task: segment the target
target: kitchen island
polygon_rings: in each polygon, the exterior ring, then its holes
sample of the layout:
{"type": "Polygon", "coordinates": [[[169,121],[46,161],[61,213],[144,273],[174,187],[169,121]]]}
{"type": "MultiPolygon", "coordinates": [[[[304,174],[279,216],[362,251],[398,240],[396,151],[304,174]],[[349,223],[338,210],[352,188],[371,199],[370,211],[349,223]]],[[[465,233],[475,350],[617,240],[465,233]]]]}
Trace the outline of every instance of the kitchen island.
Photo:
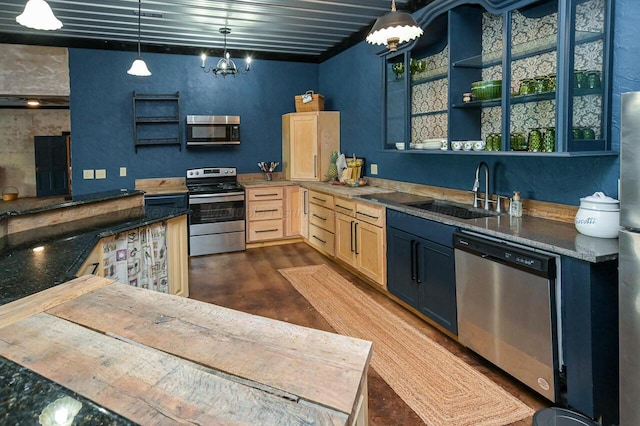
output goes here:
{"type": "Polygon", "coordinates": [[[100,193],[80,196],[72,200],[15,200],[21,203],[12,202],[3,204],[0,216],[0,224],[6,230],[13,220],[20,220],[22,231],[0,234],[0,267],[4,273],[0,277],[0,305],[7,303],[75,278],[80,267],[95,246],[103,238],[155,223],[186,215],[189,210],[157,207],[144,208],[142,191],[108,191],[100,193]],[[54,215],[49,217],[54,222],[42,222],[41,214],[54,215]]]}
{"type": "MultiPolygon", "coordinates": [[[[101,277],[85,276],[0,307],[0,355],[13,363],[15,370],[24,367],[116,413],[122,425],[123,418],[141,424],[191,423],[200,424],[352,424],[363,425],[367,423],[367,371],[371,354],[370,342],[298,326],[183,298],[131,287],[101,277]]],[[[33,399],[33,423],[42,408],[53,401],[43,401],[36,395],[33,399]]],[[[11,403],[17,396],[11,389],[1,388],[3,398],[11,403]]]]}

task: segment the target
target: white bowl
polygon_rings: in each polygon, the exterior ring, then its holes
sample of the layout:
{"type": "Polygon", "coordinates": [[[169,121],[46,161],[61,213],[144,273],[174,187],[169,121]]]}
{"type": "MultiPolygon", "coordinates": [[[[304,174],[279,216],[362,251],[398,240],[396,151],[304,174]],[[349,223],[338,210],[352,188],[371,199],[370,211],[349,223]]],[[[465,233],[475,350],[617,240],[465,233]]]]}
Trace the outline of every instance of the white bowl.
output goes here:
{"type": "Polygon", "coordinates": [[[405,148],[405,146],[404,142],[396,142],[395,145],[396,149],[400,150],[404,150],[405,148]]]}

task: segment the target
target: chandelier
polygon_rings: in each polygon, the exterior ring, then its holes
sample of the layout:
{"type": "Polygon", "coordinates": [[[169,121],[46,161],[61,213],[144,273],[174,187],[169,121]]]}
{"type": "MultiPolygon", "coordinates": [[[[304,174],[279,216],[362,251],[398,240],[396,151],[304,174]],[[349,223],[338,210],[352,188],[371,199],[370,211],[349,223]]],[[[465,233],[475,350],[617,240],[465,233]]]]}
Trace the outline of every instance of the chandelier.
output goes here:
{"type": "Polygon", "coordinates": [[[393,52],[397,50],[398,44],[412,40],[419,37],[424,33],[422,29],[408,12],[400,11],[396,11],[396,7],[395,0],[392,0],[392,11],[377,19],[366,39],[367,43],[386,45],[389,51],[393,52]]]}
{"type": "MultiPolygon", "coordinates": [[[[205,66],[206,54],[202,53],[201,58],[202,62],[201,67],[204,72],[212,72],[215,76],[222,75],[224,78],[228,75],[233,75],[234,77],[242,72],[236,65],[227,51],[226,42],[226,36],[232,31],[227,27],[223,27],[218,30],[224,37],[224,50],[223,57],[218,62],[215,68],[211,67],[207,68],[205,66]]],[[[246,72],[250,71],[251,57],[247,56],[246,60],[245,71],[246,72]]]]}

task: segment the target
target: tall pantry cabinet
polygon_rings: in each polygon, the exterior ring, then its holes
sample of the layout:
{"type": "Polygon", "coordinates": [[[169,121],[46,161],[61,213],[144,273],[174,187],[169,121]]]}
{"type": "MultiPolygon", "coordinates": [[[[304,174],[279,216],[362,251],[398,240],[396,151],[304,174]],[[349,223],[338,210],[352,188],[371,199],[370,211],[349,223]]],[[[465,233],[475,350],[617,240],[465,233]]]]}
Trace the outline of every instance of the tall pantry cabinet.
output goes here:
{"type": "Polygon", "coordinates": [[[317,181],[326,181],[330,162],[330,155],[332,151],[340,151],[340,113],[336,111],[318,111],[316,112],[293,113],[282,115],[283,170],[287,180],[317,181]]]}

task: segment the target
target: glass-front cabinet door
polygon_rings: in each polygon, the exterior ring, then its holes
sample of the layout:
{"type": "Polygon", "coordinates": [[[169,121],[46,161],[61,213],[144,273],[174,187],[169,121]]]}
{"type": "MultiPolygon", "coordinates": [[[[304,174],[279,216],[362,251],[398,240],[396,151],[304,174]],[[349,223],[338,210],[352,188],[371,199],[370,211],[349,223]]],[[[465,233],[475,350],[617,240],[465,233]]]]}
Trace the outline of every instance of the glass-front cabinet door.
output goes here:
{"type": "Polygon", "coordinates": [[[384,74],[385,82],[385,144],[384,149],[396,149],[396,143],[402,144],[405,148],[409,149],[409,138],[407,133],[408,121],[408,83],[407,56],[403,53],[386,58],[384,74]]]}
{"type": "Polygon", "coordinates": [[[584,151],[603,150],[608,148],[606,142],[609,138],[605,125],[605,118],[606,114],[604,94],[608,91],[608,70],[605,66],[605,18],[607,14],[605,0],[586,0],[575,5],[574,12],[575,18],[573,64],[570,82],[571,102],[572,112],[571,127],[567,133],[568,151],[584,151]]]}
{"type": "Polygon", "coordinates": [[[556,137],[557,57],[558,24],[557,2],[547,1],[534,4],[526,8],[509,12],[511,37],[510,50],[510,105],[508,145],[510,151],[524,151],[534,153],[549,153],[557,151],[556,137]]]}

